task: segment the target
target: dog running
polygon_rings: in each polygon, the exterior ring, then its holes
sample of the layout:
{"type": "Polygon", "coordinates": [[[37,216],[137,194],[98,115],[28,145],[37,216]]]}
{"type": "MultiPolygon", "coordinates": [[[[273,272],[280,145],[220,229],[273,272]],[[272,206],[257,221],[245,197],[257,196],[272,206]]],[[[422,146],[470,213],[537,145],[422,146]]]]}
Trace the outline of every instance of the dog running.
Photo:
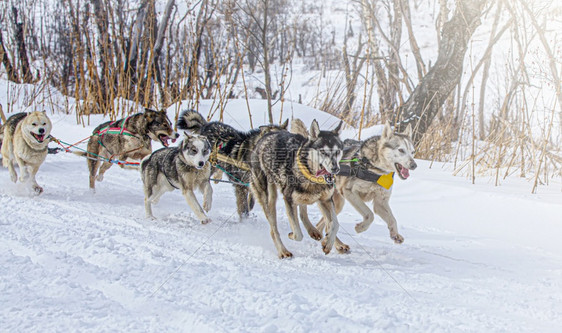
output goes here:
{"type": "Polygon", "coordinates": [[[48,152],[48,146],[52,125],[50,120],[45,112],[36,111],[29,113],[17,113],[8,118],[6,122],[3,126],[3,139],[1,151],[3,157],[2,162],[4,166],[8,168],[12,182],[17,182],[18,178],[15,168],[16,163],[19,167],[20,174],[19,181],[23,183],[29,182],[36,195],[42,194],[43,189],[37,182],[35,177],[39,168],[44,161],[48,152]]]}
{"type": "MultiPolygon", "coordinates": [[[[269,133],[264,135],[258,142],[251,158],[251,168],[252,174],[251,189],[263,209],[270,226],[272,239],[278,252],[279,259],[292,257],[292,253],[288,251],[281,241],[277,225],[276,206],[278,188],[284,198],[286,210],[292,232],[288,234],[290,239],[301,241],[303,236],[297,216],[297,206],[317,203],[323,215],[326,219],[326,236],[322,241],[322,246],[324,253],[329,254],[334,244],[339,225],[332,198],[334,190],[334,175],[340,171],[339,161],[343,153],[343,145],[339,137],[342,126],[342,121],[333,131],[321,131],[316,120],[313,120],[308,137],[283,131],[269,133]]],[[[312,224],[303,222],[304,226],[311,237],[320,241],[321,234],[312,224]]]]}
{"type": "Polygon", "coordinates": [[[88,157],[87,161],[89,172],[89,185],[90,189],[95,190],[95,181],[103,181],[104,173],[113,165],[110,161],[114,159],[125,160],[128,158],[135,160],[141,160],[152,152],[151,140],[159,142],[166,147],[168,147],[170,139],[173,143],[179,136],[173,129],[170,121],[167,116],[165,111],[156,111],[148,108],[141,112],[113,122],[109,121],[101,124],[94,129],[93,133],[88,142],[87,149],[88,153],[82,153],[88,157]]]}
{"type": "MultiPolygon", "coordinates": [[[[351,140],[344,141],[344,151],[343,160],[351,161],[350,165],[342,164],[342,169],[336,180],[336,190],[333,198],[338,215],[343,208],[346,200],[362,215],[363,221],[354,226],[357,233],[365,232],[374,220],[374,214],[380,216],[387,224],[391,239],[398,244],[404,242],[404,237],[399,234],[396,220],[390,207],[389,202],[392,193],[393,175],[397,174],[400,179],[405,180],[410,176],[410,170],[416,169],[417,165],[414,159],[414,145],[412,139],[412,131],[409,125],[403,133],[394,133],[389,123],[385,123],[381,136],[373,136],[362,142],[351,140]],[[366,202],[372,202],[373,210],[369,209],[366,202]]],[[[325,220],[323,217],[316,227],[321,231],[325,225],[325,220]]],[[[345,246],[338,238],[335,246],[345,246]]]]}
{"type": "Polygon", "coordinates": [[[199,112],[192,110],[186,110],[181,113],[177,123],[177,128],[183,130],[187,130],[207,137],[215,154],[218,158],[212,159],[216,167],[212,173],[215,178],[220,178],[219,175],[224,171],[229,179],[233,184],[235,192],[237,207],[237,211],[240,219],[246,218],[254,205],[253,197],[250,194],[248,185],[251,178],[251,174],[249,165],[251,153],[255,150],[258,140],[266,133],[286,130],[288,125],[288,120],[279,126],[275,125],[264,125],[246,132],[240,131],[226,124],[216,121],[208,122],[199,112]]]}
{"type": "Polygon", "coordinates": [[[208,223],[212,220],[206,216],[205,212],[211,210],[212,200],[212,190],[209,180],[211,169],[210,163],[207,162],[211,152],[211,146],[205,137],[197,135],[191,136],[186,134],[186,136],[179,146],[159,149],[141,161],[141,177],[144,185],[146,217],[154,219],[151,204],[156,204],[164,193],[176,189],[180,189],[190,207],[202,224],[208,223]],[[203,207],[199,204],[194,193],[194,189],[199,189],[204,195],[203,207]]]}

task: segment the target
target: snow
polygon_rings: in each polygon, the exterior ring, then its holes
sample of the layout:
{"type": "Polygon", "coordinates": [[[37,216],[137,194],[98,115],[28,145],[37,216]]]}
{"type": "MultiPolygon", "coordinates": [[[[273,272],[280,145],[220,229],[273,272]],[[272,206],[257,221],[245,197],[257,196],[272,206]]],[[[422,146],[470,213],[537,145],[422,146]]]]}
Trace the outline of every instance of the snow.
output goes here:
{"type": "MultiPolygon", "coordinates": [[[[562,326],[562,193],[559,179],[532,196],[529,182],[511,176],[499,188],[486,178],[478,178],[475,186],[462,177],[452,177],[451,166],[421,160],[407,181],[396,180],[391,205],[406,243],[397,246],[390,239],[386,225],[378,217],[368,231],[356,235],[353,226],[362,219],[348,204],[340,215],[340,238],[352,247],[350,254],[323,254],[320,243],[306,237],[300,243],[288,239],[289,226],[281,199],[277,204],[279,224],[284,243],[296,256],[289,260],[278,260],[263,212],[258,204],[248,220],[238,221],[231,185],[214,183],[212,224],[200,225],[179,191],[167,193],[153,209],[157,222],[144,218],[142,183],[138,171],[112,166],[93,195],[88,189],[86,160],[73,154],[61,153],[49,156],[36,176],[45,193],[34,198],[22,184],[11,184],[7,170],[0,167],[0,317],[3,331],[240,332],[256,331],[263,332],[387,332],[464,331],[557,332],[562,326]]],[[[106,118],[92,116],[87,127],[76,126],[75,116],[48,112],[54,124],[53,136],[71,143],[88,136],[92,129],[106,118]]],[[[323,128],[333,128],[338,120],[321,112],[300,105],[286,103],[283,119],[293,115],[309,122],[316,117],[323,128]]],[[[240,129],[249,129],[245,99],[228,102],[224,120],[240,129]]],[[[264,122],[262,101],[250,101],[255,126],[264,122]]],[[[211,101],[202,101],[199,111],[208,112],[211,101]]],[[[316,207],[310,210],[311,220],[316,221],[320,215],[316,207]]],[[[347,129],[344,136],[354,138],[354,129],[347,129]]],[[[168,110],[171,118],[181,107],[168,110]]]]}

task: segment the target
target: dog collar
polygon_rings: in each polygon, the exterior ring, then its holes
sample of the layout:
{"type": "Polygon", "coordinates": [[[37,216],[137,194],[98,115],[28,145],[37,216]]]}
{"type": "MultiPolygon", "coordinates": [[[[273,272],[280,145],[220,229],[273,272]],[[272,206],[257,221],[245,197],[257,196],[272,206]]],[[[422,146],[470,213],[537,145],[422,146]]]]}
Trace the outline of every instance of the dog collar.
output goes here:
{"type": "Polygon", "coordinates": [[[317,177],[312,175],[309,171],[306,165],[303,164],[300,157],[301,148],[299,148],[297,154],[297,165],[299,170],[306,179],[314,183],[319,184],[326,185],[328,184],[324,178],[325,177],[317,177]]]}

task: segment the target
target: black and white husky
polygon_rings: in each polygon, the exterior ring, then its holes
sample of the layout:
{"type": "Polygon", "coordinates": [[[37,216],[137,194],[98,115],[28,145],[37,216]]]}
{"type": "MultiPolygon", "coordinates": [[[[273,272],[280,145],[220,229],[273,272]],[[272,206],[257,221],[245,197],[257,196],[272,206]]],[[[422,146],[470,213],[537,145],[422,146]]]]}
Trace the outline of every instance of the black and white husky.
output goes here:
{"type": "Polygon", "coordinates": [[[212,189],[209,182],[211,167],[208,161],[211,151],[211,146],[205,137],[197,135],[192,136],[187,134],[179,146],[159,149],[141,161],[141,175],[144,185],[146,217],[155,219],[152,213],[151,203],[157,203],[164,193],[177,189],[181,190],[189,206],[201,222],[205,224],[211,221],[204,212],[211,210],[212,200],[212,189]],[[198,202],[194,193],[194,189],[200,189],[204,197],[203,208],[198,202]]]}
{"type": "MultiPolygon", "coordinates": [[[[308,137],[283,131],[272,132],[264,135],[258,142],[251,157],[251,169],[252,175],[251,188],[252,192],[262,207],[270,226],[272,237],[280,258],[292,257],[292,253],[287,250],[281,240],[277,226],[276,205],[278,189],[282,193],[285,203],[286,210],[292,231],[289,235],[290,239],[301,241],[303,236],[297,216],[297,206],[317,203],[323,215],[326,219],[326,236],[322,242],[323,251],[328,254],[334,245],[339,225],[332,197],[334,192],[333,175],[338,173],[340,169],[339,162],[342,156],[343,145],[339,137],[342,122],[333,131],[320,131],[318,123],[313,120],[308,137]]],[[[304,226],[311,237],[318,240],[322,237],[316,228],[311,224],[303,221],[304,226]]]]}

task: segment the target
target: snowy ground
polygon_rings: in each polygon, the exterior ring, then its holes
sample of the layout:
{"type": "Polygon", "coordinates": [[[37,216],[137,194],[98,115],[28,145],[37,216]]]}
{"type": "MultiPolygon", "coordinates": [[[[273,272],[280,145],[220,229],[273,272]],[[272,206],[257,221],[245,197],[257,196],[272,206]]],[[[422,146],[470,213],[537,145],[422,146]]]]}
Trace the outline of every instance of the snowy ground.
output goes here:
{"type": "MultiPolygon", "coordinates": [[[[562,198],[559,184],[540,189],[539,195],[529,195],[530,185],[523,180],[511,179],[496,188],[482,179],[473,187],[466,179],[452,177],[449,169],[423,161],[408,181],[397,181],[391,203],[406,243],[394,245],[384,223],[378,218],[366,233],[356,234],[353,227],[361,218],[348,204],[340,217],[340,238],[353,248],[350,254],[323,254],[319,243],[308,238],[296,243],[286,237],[289,229],[282,202],[278,204],[281,231],[286,245],[296,256],[290,260],[278,260],[261,207],[257,206],[249,220],[240,222],[236,216],[233,192],[229,184],[214,185],[213,223],[206,225],[198,223],[179,192],[168,193],[154,209],[158,222],[144,219],[142,184],[137,171],[112,167],[93,195],[88,189],[86,160],[72,154],[48,155],[38,174],[38,182],[46,190],[40,197],[31,197],[23,185],[10,183],[7,169],[0,168],[0,331],[13,332],[121,331],[126,332],[313,332],[464,331],[555,332],[562,327],[562,198]]],[[[52,115],[55,136],[70,141],[86,137],[91,129],[73,125],[74,116],[52,115]]],[[[315,208],[311,212],[314,221],[320,213],[315,208]]]]}

